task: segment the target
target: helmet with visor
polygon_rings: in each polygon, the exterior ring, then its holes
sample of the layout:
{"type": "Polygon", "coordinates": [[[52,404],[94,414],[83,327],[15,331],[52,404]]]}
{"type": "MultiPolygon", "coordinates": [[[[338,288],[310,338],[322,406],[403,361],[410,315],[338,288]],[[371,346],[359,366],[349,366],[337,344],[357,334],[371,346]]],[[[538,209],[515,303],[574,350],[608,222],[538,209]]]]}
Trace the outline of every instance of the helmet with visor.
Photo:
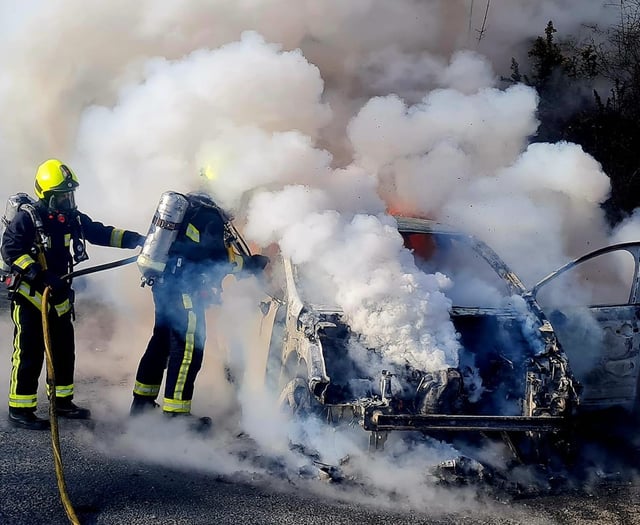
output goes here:
{"type": "Polygon", "coordinates": [[[77,177],[70,168],[57,159],[49,159],[40,165],[37,170],[34,184],[36,196],[47,205],[49,209],[62,213],[73,211],[76,207],[74,193],[79,184],[77,177]]]}

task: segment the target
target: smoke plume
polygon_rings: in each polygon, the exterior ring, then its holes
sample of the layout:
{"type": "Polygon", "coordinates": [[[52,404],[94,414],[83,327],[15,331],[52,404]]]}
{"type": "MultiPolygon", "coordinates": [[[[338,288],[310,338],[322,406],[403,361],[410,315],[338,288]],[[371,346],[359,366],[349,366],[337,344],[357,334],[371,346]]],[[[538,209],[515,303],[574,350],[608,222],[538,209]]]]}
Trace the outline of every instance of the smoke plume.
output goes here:
{"type": "MultiPolygon", "coordinates": [[[[575,144],[529,144],[537,128],[537,92],[523,85],[502,85],[512,56],[523,60],[531,41],[551,19],[562,34],[580,36],[585,24],[610,20],[616,15],[607,3],[576,0],[495,0],[489,3],[460,0],[355,0],[196,1],[188,2],[111,0],[89,6],[79,0],[0,2],[0,111],[0,155],[3,160],[3,194],[31,190],[36,166],[49,157],[60,158],[74,169],[81,181],[76,200],[81,209],[97,220],[146,233],[161,192],[205,189],[242,224],[247,240],[260,251],[275,248],[298,265],[309,297],[340,307],[367,344],[381,349],[386,362],[433,370],[457,366],[460,343],[449,317],[448,276],[420,272],[402,241],[390,212],[434,218],[476,234],[495,248],[529,285],[562,263],[611,240],[600,205],[608,196],[610,182],[598,163],[575,144]],[[214,177],[206,181],[198,175],[202,167],[209,167],[214,177]]],[[[286,425],[275,408],[274,394],[259,389],[260,359],[251,340],[265,336],[256,306],[266,298],[259,282],[252,280],[228,286],[209,323],[208,355],[197,383],[194,410],[206,410],[256,439],[261,453],[287,455],[286,440],[300,438],[333,460],[362,451],[360,437],[327,438],[327,429],[286,425]],[[235,389],[225,380],[225,367],[234,373],[235,389]]],[[[97,415],[107,418],[110,410],[126,413],[137,363],[152,329],[150,290],[140,288],[136,269],[129,267],[90,277],[79,290],[79,306],[92,304],[78,318],[78,396],[97,394],[97,415]]],[[[424,465],[413,469],[406,455],[402,479],[386,478],[381,491],[405,485],[412,504],[420,505],[424,465]]],[[[227,473],[246,469],[228,442],[219,454],[201,451],[213,469],[227,473]]],[[[164,462],[162,436],[141,446],[131,436],[114,445],[164,462]]],[[[379,483],[394,468],[374,462],[369,472],[373,484],[379,483]]],[[[93,263],[120,258],[113,250],[90,248],[93,263]]],[[[434,442],[426,458],[442,460],[456,452],[434,442]]],[[[632,238],[638,227],[637,217],[615,233],[620,238],[632,238]]],[[[3,348],[10,348],[10,334],[3,329],[3,348]]]]}

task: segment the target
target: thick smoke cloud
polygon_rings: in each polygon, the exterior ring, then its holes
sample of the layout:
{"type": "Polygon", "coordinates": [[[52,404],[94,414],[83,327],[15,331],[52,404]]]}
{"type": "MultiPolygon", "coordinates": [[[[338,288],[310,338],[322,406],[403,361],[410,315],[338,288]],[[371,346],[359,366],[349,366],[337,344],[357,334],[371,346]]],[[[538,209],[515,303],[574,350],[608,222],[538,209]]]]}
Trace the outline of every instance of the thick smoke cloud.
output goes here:
{"type": "MultiPolygon", "coordinates": [[[[342,309],[366,341],[383,349],[386,360],[433,370],[457,365],[459,341],[449,320],[448,277],[421,273],[402,244],[389,211],[418,214],[466,228],[493,245],[529,284],[563,262],[610,238],[599,204],[606,199],[610,183],[598,164],[574,144],[528,144],[538,125],[536,91],[522,85],[503,86],[498,79],[507,74],[511,57],[524,57],[530,38],[540,34],[550,19],[562,33],[579,36],[584,24],[606,21],[616,13],[604,3],[579,0],[495,0],[489,3],[469,0],[240,1],[202,0],[187,3],[115,0],[87,5],[79,0],[0,2],[0,111],[0,151],[5,195],[31,189],[35,167],[46,158],[58,157],[72,165],[81,180],[77,200],[82,210],[107,223],[145,231],[162,191],[187,191],[203,187],[243,222],[248,240],[260,249],[274,244],[303,268],[308,281],[342,309]],[[197,175],[202,166],[210,166],[215,178],[206,182],[197,175]]],[[[83,297],[100,301],[115,317],[111,342],[96,342],[90,329],[78,327],[93,358],[78,357],[79,377],[105,379],[104,404],[96,412],[106,417],[110,404],[122,413],[131,396],[122,370],[129,368],[129,384],[151,328],[149,290],[140,290],[134,267],[92,279],[83,297]]],[[[243,319],[250,325],[253,306],[261,299],[259,287],[244,283],[225,292],[219,323],[211,323],[210,346],[224,338],[227,355],[208,356],[196,392],[195,406],[224,415],[223,404],[235,398],[224,379],[224,366],[229,363],[239,381],[240,427],[264,438],[260,446],[277,449],[288,429],[255,392],[252,346],[224,319],[243,319]]],[[[214,467],[222,471],[245,468],[218,456],[214,467]]],[[[115,259],[113,252],[91,248],[93,261],[115,259]]],[[[322,449],[322,430],[305,429],[309,440],[322,449]]],[[[360,443],[347,439],[336,448],[355,455],[360,443]]],[[[629,221],[616,234],[627,239],[638,227],[629,221]]],[[[143,454],[160,459],[165,456],[148,448],[143,454]]],[[[3,330],[4,348],[9,348],[9,334],[3,330]]],[[[120,446],[138,448],[127,441],[120,446]]]]}

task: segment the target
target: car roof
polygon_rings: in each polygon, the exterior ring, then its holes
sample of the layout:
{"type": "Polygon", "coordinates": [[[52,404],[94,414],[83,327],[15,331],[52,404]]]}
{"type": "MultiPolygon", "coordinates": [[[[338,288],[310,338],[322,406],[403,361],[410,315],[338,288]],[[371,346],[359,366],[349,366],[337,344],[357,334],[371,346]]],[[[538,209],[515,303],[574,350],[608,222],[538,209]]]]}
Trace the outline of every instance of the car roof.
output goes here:
{"type": "Polygon", "coordinates": [[[394,215],[400,232],[422,232],[447,234],[469,238],[471,236],[460,231],[451,226],[433,220],[413,217],[394,215]]]}
{"type": "Polygon", "coordinates": [[[397,223],[397,228],[400,233],[419,233],[451,236],[469,246],[485,259],[489,265],[493,267],[494,270],[507,284],[512,292],[523,296],[526,292],[526,288],[520,279],[509,267],[496,252],[481,240],[468,233],[465,233],[449,225],[428,219],[413,217],[409,217],[398,215],[393,215],[397,223]]]}

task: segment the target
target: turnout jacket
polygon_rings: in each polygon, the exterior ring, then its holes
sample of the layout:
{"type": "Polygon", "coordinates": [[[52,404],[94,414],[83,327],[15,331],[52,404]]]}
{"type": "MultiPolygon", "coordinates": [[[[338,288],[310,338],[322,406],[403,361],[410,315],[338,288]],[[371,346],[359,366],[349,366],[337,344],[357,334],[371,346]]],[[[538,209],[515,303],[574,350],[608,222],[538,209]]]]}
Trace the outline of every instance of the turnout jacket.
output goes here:
{"type": "Polygon", "coordinates": [[[152,290],[155,308],[155,321],[152,336],[138,367],[133,393],[135,402],[144,400],[148,405],[159,396],[164,373],[166,372],[163,408],[164,413],[190,414],[195,381],[202,364],[207,333],[205,308],[218,301],[217,291],[225,275],[234,271],[237,266],[230,262],[230,249],[225,241],[225,218],[222,212],[205,198],[187,195],[189,206],[183,219],[176,238],[169,250],[167,264],[161,277],[154,282],[152,290]]]}
{"type": "Polygon", "coordinates": [[[172,245],[169,252],[169,259],[163,277],[163,281],[175,283],[186,291],[194,291],[211,286],[218,286],[224,275],[233,271],[233,267],[230,263],[228,249],[225,242],[224,221],[220,211],[214,207],[191,204],[182,223],[177,239],[172,245]]]}
{"type": "MultiPolygon", "coordinates": [[[[12,291],[26,297],[31,303],[40,308],[45,284],[42,278],[44,271],[50,272],[59,278],[71,272],[73,267],[72,245],[84,240],[96,245],[133,249],[139,245],[143,237],[137,232],[119,229],[93,220],[87,215],[77,210],[64,215],[51,212],[45,204],[39,201],[33,206],[41,221],[46,241],[44,247],[40,243],[40,235],[29,212],[21,208],[5,230],[2,241],[2,257],[19,276],[17,287],[12,291]],[[42,267],[39,273],[34,275],[34,263],[42,267]]],[[[67,289],[57,292],[53,302],[60,316],[71,308],[71,284],[67,282],[67,289]]]]}

